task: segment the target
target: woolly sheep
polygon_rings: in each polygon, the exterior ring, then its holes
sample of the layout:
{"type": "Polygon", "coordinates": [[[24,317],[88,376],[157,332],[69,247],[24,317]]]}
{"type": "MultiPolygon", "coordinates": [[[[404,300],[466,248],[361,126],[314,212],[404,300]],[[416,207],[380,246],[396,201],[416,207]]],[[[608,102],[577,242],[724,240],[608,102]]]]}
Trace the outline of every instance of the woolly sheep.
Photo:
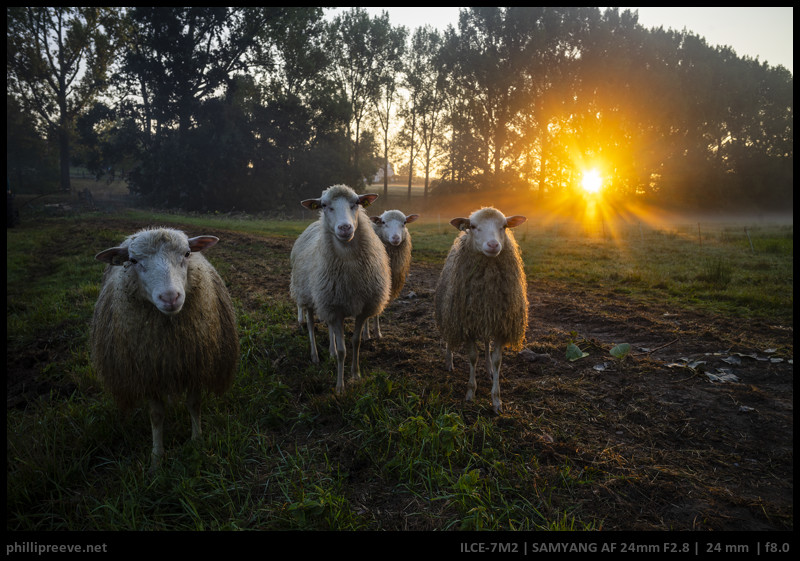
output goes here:
{"type": "Polygon", "coordinates": [[[348,185],[334,185],[325,190],[320,198],[304,200],[300,203],[309,210],[320,210],[320,217],[299,236],[294,245],[290,256],[292,267],[290,293],[298,307],[298,320],[307,324],[313,362],[319,362],[314,335],[313,314],[328,324],[332,352],[336,355],[337,363],[336,393],[344,392],[344,361],[346,354],[344,339],[344,320],[348,317],[356,318],[352,341],[353,353],[351,375],[354,380],[360,378],[359,355],[362,327],[367,318],[380,314],[388,302],[390,287],[389,259],[383,245],[372,227],[364,208],[377,198],[376,194],[357,195],[348,185]]]}
{"type": "Polygon", "coordinates": [[[228,291],[214,267],[199,252],[216,244],[219,238],[212,236],[187,237],[185,233],[173,229],[154,228],[140,230],[123,241],[122,245],[99,252],[95,258],[107,263],[90,330],[91,361],[96,372],[120,408],[125,411],[145,398],[149,404],[153,444],[150,470],[156,469],[163,453],[164,400],[186,394],[186,404],[191,417],[192,440],[201,438],[201,394],[204,389],[221,395],[231,386],[239,357],[239,343],[235,315],[228,291]]]}
{"type": "Polygon", "coordinates": [[[466,400],[472,400],[476,390],[477,342],[484,341],[486,349],[486,366],[492,381],[491,397],[494,410],[498,414],[502,409],[499,375],[503,348],[507,346],[517,350],[523,346],[528,314],[527,285],[519,248],[510,229],[526,222],[525,216],[511,216],[507,218],[499,211],[491,207],[486,207],[472,213],[469,218],[456,218],[449,222],[461,232],[454,242],[440,274],[435,293],[435,319],[446,346],[446,368],[453,370],[452,350],[466,344],[470,365],[470,375],[466,400]]]}
{"type": "MultiPolygon", "coordinates": [[[[415,214],[405,215],[401,210],[386,210],[379,216],[370,217],[375,231],[383,243],[389,258],[391,277],[390,302],[398,297],[405,283],[410,268],[412,245],[411,238],[406,225],[418,219],[419,215],[415,214]]],[[[382,337],[380,326],[380,316],[374,316],[376,334],[378,338],[382,337]]],[[[365,324],[365,338],[370,338],[370,323],[369,318],[365,324]]]]}

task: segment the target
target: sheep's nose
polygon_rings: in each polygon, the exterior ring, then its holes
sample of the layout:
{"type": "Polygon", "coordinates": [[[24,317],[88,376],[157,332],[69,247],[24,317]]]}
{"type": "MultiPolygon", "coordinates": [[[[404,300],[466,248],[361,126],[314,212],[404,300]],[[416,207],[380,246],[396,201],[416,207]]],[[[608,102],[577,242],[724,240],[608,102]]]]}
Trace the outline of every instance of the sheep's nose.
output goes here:
{"type": "Polygon", "coordinates": [[[490,250],[496,251],[499,247],[500,245],[498,241],[494,240],[487,241],[487,245],[490,250]]]}
{"type": "Polygon", "coordinates": [[[165,304],[168,309],[174,308],[180,297],[180,292],[173,290],[169,290],[162,293],[158,296],[159,300],[165,304]]]}
{"type": "Polygon", "coordinates": [[[354,227],[350,224],[348,223],[338,224],[338,230],[341,236],[342,235],[348,235],[352,232],[353,228],[354,227]]]}
{"type": "Polygon", "coordinates": [[[401,236],[397,234],[396,234],[391,237],[390,242],[394,245],[398,245],[401,241],[401,236]]]}

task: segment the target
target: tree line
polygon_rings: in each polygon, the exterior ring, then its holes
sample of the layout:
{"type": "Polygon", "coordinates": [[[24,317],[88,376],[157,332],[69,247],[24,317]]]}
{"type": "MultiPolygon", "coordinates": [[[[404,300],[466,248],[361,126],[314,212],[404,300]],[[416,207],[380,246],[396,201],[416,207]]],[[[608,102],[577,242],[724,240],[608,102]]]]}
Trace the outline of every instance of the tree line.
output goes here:
{"type": "Polygon", "coordinates": [[[575,7],[474,7],[461,9],[458,25],[441,32],[427,25],[411,30],[391,24],[387,13],[371,17],[363,8],[351,8],[329,19],[318,7],[135,7],[131,8],[7,7],[7,178],[18,185],[49,181],[70,189],[69,164],[85,166],[99,177],[125,177],[132,192],[150,204],[193,210],[278,211],[337,182],[363,189],[382,169],[384,191],[391,162],[411,189],[412,175],[423,177],[425,196],[512,194],[540,204],[574,195],[581,172],[597,168],[606,180],[608,197],[693,210],[792,208],[793,75],[785,68],[738,55],[728,47],[714,47],[692,32],[641,27],[634,11],[575,7]]]}

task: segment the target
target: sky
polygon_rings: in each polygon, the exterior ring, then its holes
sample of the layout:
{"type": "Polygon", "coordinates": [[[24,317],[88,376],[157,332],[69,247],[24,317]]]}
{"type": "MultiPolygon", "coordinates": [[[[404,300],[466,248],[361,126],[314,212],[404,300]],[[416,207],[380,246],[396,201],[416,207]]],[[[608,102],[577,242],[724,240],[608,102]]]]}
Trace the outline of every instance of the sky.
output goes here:
{"type": "MultiPolygon", "coordinates": [[[[755,58],[772,66],[782,65],[793,73],[793,7],[630,7],[625,9],[639,12],[639,23],[647,28],[662,26],[680,31],[685,29],[705,38],[710,45],[726,45],[731,47],[738,56],[755,58]]],[[[392,25],[402,25],[412,30],[427,23],[443,31],[449,24],[457,27],[459,7],[365,7],[367,11],[376,15],[386,10],[392,25]]],[[[335,10],[346,10],[350,8],[338,8],[335,10]]]]}

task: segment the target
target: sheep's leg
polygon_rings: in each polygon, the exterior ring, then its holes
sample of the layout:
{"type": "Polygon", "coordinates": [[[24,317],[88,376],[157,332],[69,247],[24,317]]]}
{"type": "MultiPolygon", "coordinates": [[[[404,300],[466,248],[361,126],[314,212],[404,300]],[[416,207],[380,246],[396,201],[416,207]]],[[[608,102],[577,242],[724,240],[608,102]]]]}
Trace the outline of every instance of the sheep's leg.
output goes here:
{"type": "Polygon", "coordinates": [[[156,470],[164,454],[163,437],[163,432],[165,413],[164,403],[160,399],[152,398],[148,400],[149,402],[153,446],[151,456],[151,464],[150,471],[152,472],[156,470]]]}
{"type": "Polygon", "coordinates": [[[362,316],[357,316],[355,319],[355,325],[352,339],[353,355],[351,373],[351,377],[355,380],[360,378],[359,358],[361,339],[361,335],[363,324],[369,322],[369,318],[365,318],[362,316]]]}
{"type": "Polygon", "coordinates": [[[192,431],[192,440],[194,441],[198,440],[202,437],[201,416],[201,402],[202,404],[201,391],[198,389],[194,389],[187,392],[186,405],[190,415],[192,431]]]}
{"type": "Polygon", "coordinates": [[[329,352],[330,356],[335,357],[336,355],[336,338],[334,333],[330,325],[328,326],[329,338],[329,352]]]}
{"type": "Polygon", "coordinates": [[[477,342],[473,341],[468,343],[468,351],[470,370],[470,376],[468,384],[468,389],[465,397],[466,401],[471,401],[473,398],[477,388],[476,377],[476,372],[478,357],[477,342]]]}
{"type": "Polygon", "coordinates": [[[367,319],[364,324],[364,326],[362,332],[362,338],[363,340],[367,340],[371,339],[370,326],[370,321],[371,320],[367,319]]]}
{"type": "Polygon", "coordinates": [[[380,325],[380,315],[376,315],[374,319],[375,319],[376,333],[376,337],[380,339],[382,336],[380,325]]]}
{"type": "Polygon", "coordinates": [[[445,343],[445,366],[447,371],[453,371],[453,354],[447,343],[445,343]]]}
{"type": "Polygon", "coordinates": [[[487,341],[486,351],[487,369],[491,373],[492,379],[492,385],[491,394],[494,412],[498,414],[502,411],[502,403],[500,395],[500,369],[502,358],[503,343],[495,342],[495,347],[491,350],[487,341]]]}
{"type": "Polygon", "coordinates": [[[304,313],[306,321],[310,344],[311,361],[314,363],[319,363],[319,359],[315,340],[314,327],[313,312],[309,309],[305,309],[304,313]]]}
{"type": "MultiPolygon", "coordinates": [[[[343,375],[344,369],[344,364],[346,356],[346,347],[344,341],[344,337],[343,318],[336,318],[336,320],[329,324],[329,332],[331,336],[332,344],[332,348],[335,341],[335,348],[337,363],[337,374],[336,393],[341,395],[344,391],[344,379],[343,375]]],[[[357,335],[360,332],[356,330],[357,335]]]]}

